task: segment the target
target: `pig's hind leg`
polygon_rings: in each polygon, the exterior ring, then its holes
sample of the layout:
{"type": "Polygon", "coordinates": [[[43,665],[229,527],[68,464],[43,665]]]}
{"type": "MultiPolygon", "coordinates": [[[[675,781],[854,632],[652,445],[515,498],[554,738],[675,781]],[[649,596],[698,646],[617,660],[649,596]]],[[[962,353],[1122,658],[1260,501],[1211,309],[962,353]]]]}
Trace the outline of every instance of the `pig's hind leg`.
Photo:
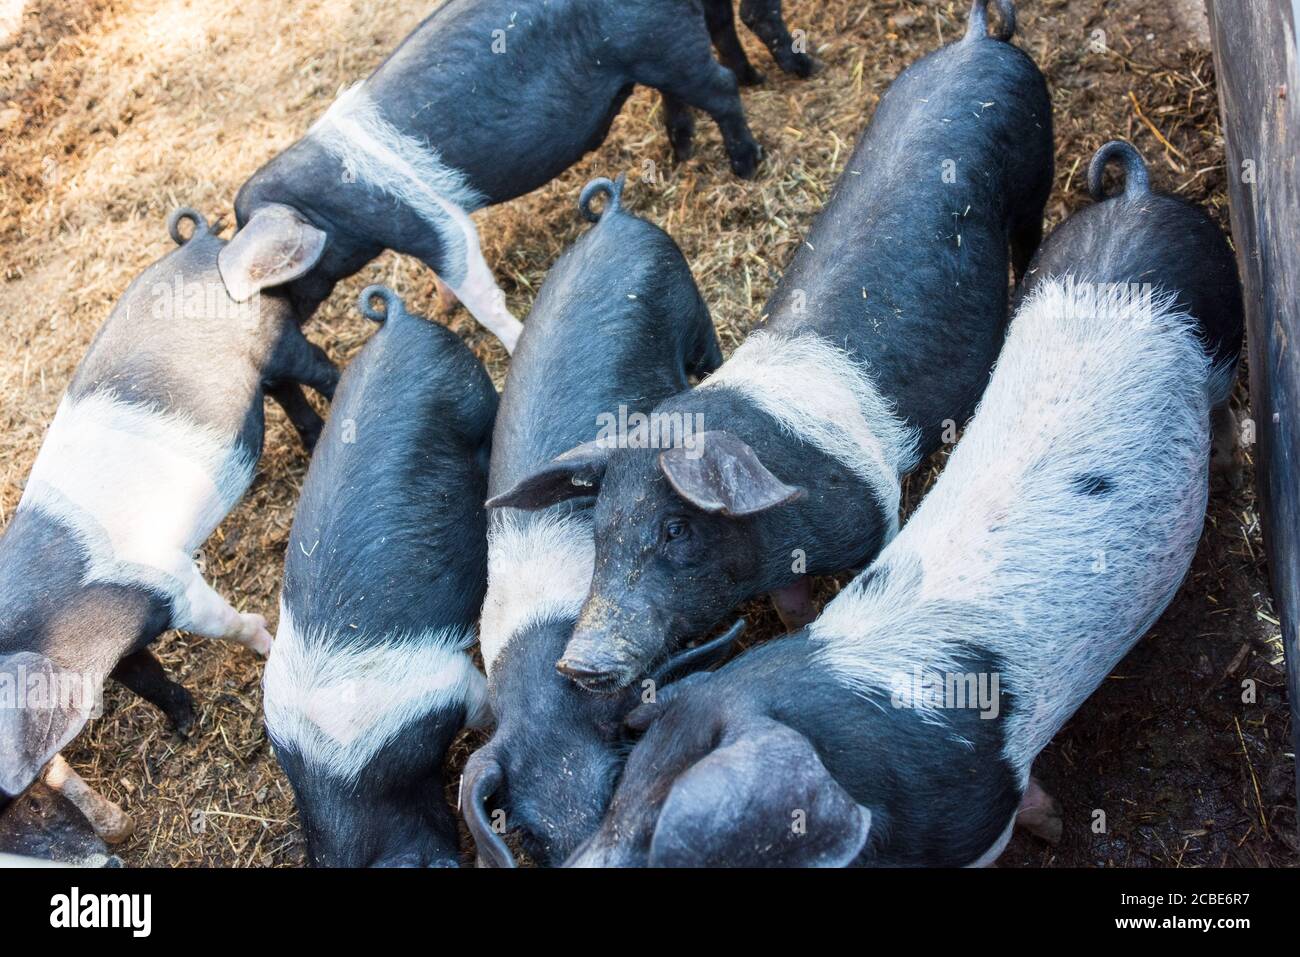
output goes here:
{"type": "Polygon", "coordinates": [[[203,578],[197,567],[190,561],[188,579],[183,582],[185,598],[188,604],[187,614],[173,617],[172,626],[205,637],[230,641],[245,646],[263,656],[269,654],[272,641],[265,618],[261,615],[240,613],[230,606],[203,578]]]}
{"type": "Polygon", "coordinates": [[[679,163],[689,160],[693,152],[694,118],[690,108],[679,98],[668,93],[662,93],[665,126],[673,153],[674,160],[679,163]]]}
{"type": "Polygon", "coordinates": [[[1063,832],[1063,822],[1061,805],[1045,791],[1037,779],[1031,776],[1029,783],[1017,813],[1016,824],[1038,837],[1052,844],[1059,843],[1063,832]]]}
{"type": "Polygon", "coordinates": [[[763,83],[765,78],[749,61],[740,42],[736,29],[733,0],[704,0],[706,23],[714,46],[722,63],[735,74],[741,86],[751,86],[763,83]]]}
{"type": "Polygon", "coordinates": [[[657,89],[662,93],[709,114],[717,124],[722,135],[732,170],[738,176],[746,179],[754,177],[763,152],[749,129],[739,95],[739,87],[735,74],[713,58],[707,31],[684,29],[674,36],[676,42],[669,49],[655,48],[646,51],[647,56],[636,65],[634,72],[637,82],[657,89]]]}
{"type": "Polygon", "coordinates": [[[182,737],[188,737],[195,720],[194,704],[190,693],[182,686],[168,677],[158,659],[146,648],[124,657],[111,673],[111,677],[164,712],[170,723],[182,737]]]}
{"type": "Polygon", "coordinates": [[[1239,490],[1244,484],[1245,457],[1241,447],[1241,435],[1238,421],[1229,404],[1225,402],[1211,411],[1212,434],[1210,467],[1212,479],[1218,484],[1224,485],[1233,490],[1239,490]]]}
{"type": "Polygon", "coordinates": [[[783,18],[780,0],[743,0],[740,9],[740,15],[743,22],[767,47],[782,70],[800,77],[807,78],[817,71],[817,61],[807,53],[796,49],[796,44],[783,18]]]}

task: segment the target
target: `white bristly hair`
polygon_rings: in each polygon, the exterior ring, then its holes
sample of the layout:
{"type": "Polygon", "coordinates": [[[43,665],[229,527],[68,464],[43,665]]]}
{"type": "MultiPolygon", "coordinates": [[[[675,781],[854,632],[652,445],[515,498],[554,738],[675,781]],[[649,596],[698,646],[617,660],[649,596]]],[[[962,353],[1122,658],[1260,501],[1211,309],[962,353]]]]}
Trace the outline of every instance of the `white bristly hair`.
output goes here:
{"type": "Polygon", "coordinates": [[[788,337],[764,330],[752,333],[714,374],[705,380],[698,388],[726,387],[737,391],[778,422],[783,429],[846,465],[871,486],[888,521],[887,541],[897,532],[901,492],[899,477],[915,467],[919,435],[899,418],[892,403],[881,394],[861,362],[825,338],[810,334],[788,337]]]}
{"type": "Polygon", "coordinates": [[[376,754],[397,737],[404,727],[437,709],[464,706],[469,724],[482,720],[486,706],[485,681],[466,651],[473,643],[472,631],[457,628],[376,638],[359,630],[340,635],[301,631],[282,602],[279,627],[263,678],[265,724],[278,747],[294,749],[312,766],[344,781],[354,781],[376,754]]]}
{"type": "Polygon", "coordinates": [[[256,460],[238,445],[236,437],[201,424],[185,415],[124,401],[105,391],[75,398],[65,395],[46,435],[18,508],[38,509],[75,532],[90,562],[85,581],[136,584],[158,589],[183,604],[183,583],[189,580],[193,554],[240,499],[252,480],[256,460]]]}
{"type": "Polygon", "coordinates": [[[366,93],[363,80],[340,94],[307,135],[340,160],[345,170],[362,182],[393,196],[430,224],[440,235],[446,255],[444,282],[453,287],[461,283],[468,270],[465,236],[460,221],[464,214],[483,206],[484,197],[470,185],[464,173],[444,163],[436,149],[401,131],[384,117],[374,100],[366,93]]]}
{"type": "Polygon", "coordinates": [[[1191,318],[1174,310],[1171,295],[1136,301],[1119,288],[1089,299],[1084,307],[1072,280],[1042,282],[1019,310],[978,411],[931,492],[873,569],[844,589],[811,628],[823,659],[845,682],[860,689],[889,689],[894,676],[913,672],[953,673],[962,654],[981,647],[1001,658],[1000,686],[1015,702],[1004,726],[1006,758],[1026,777],[1034,757],[1167,607],[1187,573],[1202,530],[1208,491],[1210,391],[1218,382],[1191,318]]]}
{"type": "Polygon", "coordinates": [[[510,640],[526,627],[546,621],[575,620],[589,591],[594,570],[594,539],[589,511],[560,517],[550,513],[519,513],[512,509],[494,521],[489,530],[488,586],[480,623],[480,645],[487,674],[510,640]]]}

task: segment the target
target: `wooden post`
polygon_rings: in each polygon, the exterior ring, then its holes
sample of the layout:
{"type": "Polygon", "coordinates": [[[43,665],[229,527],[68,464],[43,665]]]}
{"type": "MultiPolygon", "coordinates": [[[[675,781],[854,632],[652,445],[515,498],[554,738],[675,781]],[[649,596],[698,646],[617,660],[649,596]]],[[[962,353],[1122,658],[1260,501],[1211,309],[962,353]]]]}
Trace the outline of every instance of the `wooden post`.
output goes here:
{"type": "MultiPolygon", "coordinates": [[[[1294,752],[1300,742],[1300,404],[1300,0],[1207,0],[1222,119],[1227,141],[1227,162],[1232,229],[1244,286],[1250,369],[1251,406],[1257,444],[1254,459],[1273,594],[1279,611],[1286,659],[1294,752]]],[[[1296,787],[1300,800],[1300,759],[1296,762],[1296,787]]]]}

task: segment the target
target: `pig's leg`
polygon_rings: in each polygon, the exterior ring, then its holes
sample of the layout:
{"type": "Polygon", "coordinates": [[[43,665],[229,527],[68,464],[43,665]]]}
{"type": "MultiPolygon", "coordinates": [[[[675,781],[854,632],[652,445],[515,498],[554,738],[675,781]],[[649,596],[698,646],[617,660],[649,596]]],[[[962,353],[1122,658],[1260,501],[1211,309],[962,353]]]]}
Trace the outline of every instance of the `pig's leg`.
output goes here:
{"type": "Polygon", "coordinates": [[[451,312],[459,302],[451,288],[443,281],[441,277],[435,274],[434,279],[436,292],[438,299],[438,310],[441,312],[451,312]]]}
{"type": "Polygon", "coordinates": [[[183,583],[189,607],[188,615],[172,621],[173,627],[206,637],[231,641],[249,648],[262,656],[268,655],[273,640],[262,615],[238,613],[203,579],[201,574],[191,561],[188,580],[183,583]]]}
{"type": "Polygon", "coordinates": [[[774,605],[787,631],[796,631],[813,621],[817,616],[816,610],[812,597],[811,579],[805,576],[793,584],[775,590],[770,593],[774,605]]]}
{"type": "Polygon", "coordinates": [[[637,65],[637,82],[657,89],[709,114],[717,124],[723,137],[733,172],[742,178],[753,178],[763,152],[751,134],[745,118],[735,74],[713,58],[706,31],[692,32],[679,37],[677,44],[663,59],[648,59],[637,65]]]}
{"type": "Polygon", "coordinates": [[[1225,403],[1211,411],[1212,428],[1211,451],[1211,473],[1215,480],[1225,484],[1233,490],[1241,489],[1244,479],[1244,458],[1240,446],[1240,435],[1239,424],[1229,404],[1225,403]]]}
{"type": "MultiPolygon", "coordinates": [[[[512,353],[522,331],[522,323],[509,312],[505,298],[482,254],[478,231],[469,215],[452,203],[440,203],[463,244],[466,268],[464,277],[457,282],[446,282],[449,288],[477,321],[500,339],[508,353],[512,353]]],[[[426,265],[441,275],[440,263],[425,259],[426,265]]]]}
{"type": "Polygon", "coordinates": [[[741,86],[761,85],[765,77],[749,63],[737,34],[732,0],[705,0],[706,23],[714,46],[722,63],[735,74],[741,86]]]}
{"type": "Polygon", "coordinates": [[[294,428],[297,432],[304,447],[308,453],[313,451],[323,428],[323,420],[311,405],[302,389],[296,382],[282,381],[267,386],[267,394],[282,407],[294,428]]]}
{"type": "Polygon", "coordinates": [[[692,144],[694,133],[694,117],[689,107],[678,98],[665,92],[662,96],[665,124],[675,161],[682,162],[688,161],[692,154],[692,144]]]}
{"type": "Polygon", "coordinates": [[[125,841],[133,831],[133,823],[130,817],[119,807],[95,791],[72,769],[61,755],[56,755],[47,766],[42,776],[43,781],[49,788],[60,793],[82,812],[94,830],[106,844],[117,845],[125,841]]]}
{"type": "Polygon", "coordinates": [[[1037,250],[1042,240],[1043,228],[1041,214],[1021,224],[1014,224],[1010,235],[1011,257],[1015,281],[1018,285],[1022,281],[1037,250]]]}
{"type": "Polygon", "coordinates": [[[320,347],[309,341],[294,323],[286,323],[265,375],[266,381],[273,384],[288,381],[306,385],[327,399],[332,399],[340,376],[339,370],[320,347]]]}
{"type": "Polygon", "coordinates": [[[740,13],[742,21],[767,47],[782,70],[800,77],[810,77],[816,70],[816,61],[805,52],[796,51],[795,42],[783,19],[780,0],[741,0],[740,13]]]}
{"type": "Polygon", "coordinates": [[[1046,792],[1036,778],[1031,777],[1017,814],[1016,823],[1031,833],[1052,844],[1058,843],[1063,833],[1063,820],[1059,803],[1046,792]]]}
{"type": "Polygon", "coordinates": [[[183,737],[188,737],[195,720],[193,698],[184,687],[168,678],[160,662],[148,649],[142,649],[123,658],[110,675],[133,692],[162,710],[176,731],[183,737]]]}

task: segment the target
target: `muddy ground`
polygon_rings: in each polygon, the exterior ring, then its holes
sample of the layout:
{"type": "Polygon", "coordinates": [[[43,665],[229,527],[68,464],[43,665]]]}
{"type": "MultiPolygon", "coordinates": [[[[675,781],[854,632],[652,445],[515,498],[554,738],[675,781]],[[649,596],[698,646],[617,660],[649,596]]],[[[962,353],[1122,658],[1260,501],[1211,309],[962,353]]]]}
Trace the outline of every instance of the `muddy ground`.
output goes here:
{"type": "MultiPolygon", "coordinates": [[[[285,4],[214,0],[33,0],[8,38],[0,32],[0,523],[11,515],[57,400],[94,330],[134,274],[168,249],[163,218],[182,202],[228,219],[236,188],[259,164],[303,133],[339,89],[367,73],[430,9],[416,0],[314,0],[285,4]]],[[[1057,847],[1018,835],[1001,861],[1004,866],[1295,866],[1298,853],[1281,643],[1267,583],[1251,474],[1244,489],[1216,492],[1192,575],[1167,614],[1043,754],[1037,772],[1063,803],[1067,826],[1057,847]]],[[[807,82],[781,75],[751,36],[743,39],[768,82],[743,94],[752,127],[769,154],[757,182],[731,178],[716,130],[701,119],[695,159],[672,166],[655,96],[641,90],[628,103],[604,146],[549,187],[479,216],[486,252],[518,315],[525,315],[549,264],[581,230],[573,199],[589,177],[631,170],[628,204],[672,233],[685,250],[729,352],[746,331],[842,166],[884,87],[909,61],[960,35],[966,4],[939,0],[786,0],[787,16],[826,66],[807,82]]],[[[76,768],[136,817],[137,833],[120,853],[130,865],[285,866],[304,861],[287,782],[276,767],[260,722],[260,663],[239,649],[171,633],[159,643],[164,664],[195,693],[201,719],[189,741],[176,738],[153,708],[116,687],[108,691],[106,713],[66,753],[76,768]]],[[[1146,153],[1158,185],[1206,205],[1227,229],[1224,154],[1208,41],[1198,0],[1022,0],[1018,40],[1041,64],[1052,88],[1058,144],[1057,188],[1047,209],[1051,226],[1085,201],[1082,172],[1095,147],[1115,136],[1129,137],[1146,153]]],[[[270,408],[267,447],[254,488],[204,550],[208,575],[238,608],[274,615],[284,549],[306,458],[278,409],[270,408]]],[[[339,361],[355,353],[369,330],[350,305],[365,283],[387,281],[416,309],[435,312],[434,280],[423,266],[389,254],[337,290],[307,331],[339,361]]],[[[475,349],[500,384],[506,359],[498,344],[455,309],[438,313],[475,349]]],[[[906,488],[910,509],[942,466],[942,452],[906,488]]],[[[751,635],[760,640],[778,632],[774,614],[755,603],[751,635]]],[[[452,754],[452,781],[473,739],[452,754]]],[[[1250,406],[1243,383],[1235,401],[1244,417],[1250,406]]]]}

